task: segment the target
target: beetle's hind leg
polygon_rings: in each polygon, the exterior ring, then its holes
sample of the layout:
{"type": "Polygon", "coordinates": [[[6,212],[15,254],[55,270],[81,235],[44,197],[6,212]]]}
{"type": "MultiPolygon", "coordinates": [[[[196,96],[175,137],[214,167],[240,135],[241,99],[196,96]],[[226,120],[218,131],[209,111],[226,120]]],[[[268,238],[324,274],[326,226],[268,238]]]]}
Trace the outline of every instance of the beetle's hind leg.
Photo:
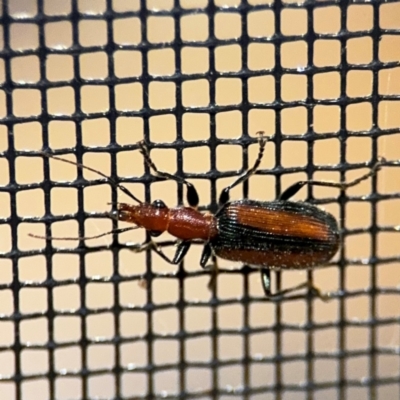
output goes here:
{"type": "Polygon", "coordinates": [[[345,190],[350,187],[356,186],[356,185],[370,177],[375,176],[385,162],[386,160],[381,157],[371,169],[370,171],[360,177],[353,180],[349,182],[343,182],[319,181],[312,180],[302,181],[295,183],[286,189],[279,197],[280,200],[288,200],[296,194],[300,189],[306,185],[313,186],[317,186],[330,187],[337,188],[341,190],[345,190]]]}
{"type": "Polygon", "coordinates": [[[287,289],[282,290],[276,293],[271,292],[271,269],[261,269],[261,275],[262,285],[265,294],[268,299],[273,300],[282,298],[291,293],[296,292],[303,289],[307,289],[313,296],[317,297],[326,302],[332,298],[330,293],[324,293],[318,288],[314,286],[310,279],[303,283],[287,289]]]}

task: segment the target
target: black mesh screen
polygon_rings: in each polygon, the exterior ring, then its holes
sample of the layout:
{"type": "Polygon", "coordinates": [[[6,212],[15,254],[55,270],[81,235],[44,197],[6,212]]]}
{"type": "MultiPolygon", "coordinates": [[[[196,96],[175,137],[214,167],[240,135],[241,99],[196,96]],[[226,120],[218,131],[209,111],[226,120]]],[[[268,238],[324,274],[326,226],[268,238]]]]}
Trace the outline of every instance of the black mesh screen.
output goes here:
{"type": "MultiPolygon", "coordinates": [[[[398,229],[400,225],[400,84],[400,1],[312,1],[214,0],[47,0],[5,1],[1,3],[0,76],[0,205],[0,399],[258,399],[400,399],[400,257],[398,229]],[[255,176],[232,191],[232,198],[273,199],[293,182],[308,178],[340,181],[363,175],[382,156],[387,160],[378,176],[342,193],[335,189],[303,189],[294,199],[315,202],[334,214],[343,231],[343,246],[328,267],[306,272],[285,271],[273,277],[276,291],[310,279],[324,291],[334,293],[328,304],[304,293],[272,302],[264,298],[258,270],[220,260],[221,273],[212,292],[207,289],[210,272],[199,267],[201,246],[193,245],[182,266],[170,265],[151,252],[133,253],[128,243],[141,243],[147,235],[142,230],[90,240],[48,240],[33,238],[28,234],[78,237],[106,232],[118,224],[107,217],[117,201],[131,202],[98,175],[42,156],[43,149],[100,170],[128,187],[138,197],[148,202],[160,197],[170,206],[186,202],[183,186],[156,180],[145,166],[136,143],[145,139],[157,168],[186,178],[199,189],[201,210],[216,211],[219,192],[254,162],[258,148],[255,134],[262,129],[270,139],[262,165],[255,176]]],[[[169,257],[174,255],[173,237],[158,238],[169,257]]]]}

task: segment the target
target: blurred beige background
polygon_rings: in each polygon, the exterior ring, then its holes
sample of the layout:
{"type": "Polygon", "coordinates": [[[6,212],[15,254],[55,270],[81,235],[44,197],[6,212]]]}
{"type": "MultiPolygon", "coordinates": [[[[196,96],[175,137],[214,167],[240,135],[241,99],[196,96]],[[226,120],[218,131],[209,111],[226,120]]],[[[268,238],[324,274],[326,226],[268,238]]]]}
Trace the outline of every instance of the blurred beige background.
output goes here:
{"type": "MultiPolygon", "coordinates": [[[[249,295],[261,298],[248,306],[249,320],[244,321],[243,304],[234,301],[243,297],[243,275],[221,274],[218,279],[217,296],[232,303],[213,309],[207,305],[212,295],[207,288],[208,276],[185,279],[183,299],[191,303],[204,302],[204,307],[185,307],[183,329],[189,332],[209,331],[216,312],[217,328],[236,330],[246,327],[257,332],[249,336],[249,352],[254,361],[276,356],[277,343],[274,328],[278,308],[281,313],[281,323],[297,327],[308,322],[306,299],[274,305],[263,300],[259,274],[256,270],[249,278],[249,295]]],[[[280,96],[283,102],[306,100],[309,83],[306,74],[298,74],[312,62],[318,67],[338,66],[341,62],[341,43],[333,36],[340,31],[341,11],[337,6],[314,9],[314,31],[319,34],[331,34],[333,39],[314,41],[314,60],[307,60],[308,44],[302,36],[308,33],[306,9],[285,9],[281,16],[281,32],[288,36],[297,35],[297,40],[281,45],[281,65],[294,71],[282,76],[280,96]]],[[[371,330],[362,323],[371,317],[371,299],[367,294],[345,299],[344,316],[351,323],[340,337],[337,328],[317,329],[310,336],[305,329],[282,331],[282,355],[287,356],[303,355],[309,350],[327,354],[340,351],[359,351],[359,356],[345,359],[346,379],[360,382],[370,374],[367,352],[370,348],[371,330]]],[[[46,312],[48,296],[53,296],[54,311],[71,313],[54,321],[54,340],[59,343],[81,340],[80,317],[73,312],[82,306],[78,284],[73,283],[50,290],[28,286],[46,280],[46,262],[43,256],[20,258],[17,278],[26,285],[19,293],[21,313],[46,312]]],[[[72,149],[68,159],[74,160],[76,95],[80,97],[83,113],[100,113],[109,111],[109,86],[84,84],[79,94],[66,84],[47,90],[47,111],[64,119],[50,122],[47,130],[51,149],[72,149]]],[[[341,75],[336,71],[317,74],[312,79],[315,100],[337,99],[340,94],[342,80],[346,78],[346,95],[354,99],[372,94],[373,72],[363,66],[372,61],[374,43],[367,33],[347,41],[345,57],[350,64],[361,66],[341,75]]],[[[85,255],[86,292],[85,304],[88,309],[111,308],[114,304],[113,263],[111,251],[85,255]]],[[[251,43],[247,49],[249,70],[266,72],[248,79],[248,98],[251,103],[270,104],[276,100],[274,70],[275,64],[274,45],[270,43],[251,43]]],[[[115,18],[113,25],[114,41],[122,46],[113,56],[112,64],[118,79],[140,76],[142,72],[142,54],[136,50],[124,50],[124,45],[135,45],[141,42],[140,20],[133,18],[115,18]]],[[[207,47],[191,47],[189,42],[206,40],[209,34],[207,16],[200,11],[181,18],[181,38],[187,42],[180,54],[182,72],[186,74],[205,74],[210,67],[207,47]]],[[[367,134],[372,126],[372,107],[367,100],[346,107],[346,129],[361,134],[347,138],[345,145],[347,163],[369,163],[372,150],[372,138],[367,134]]],[[[90,346],[87,355],[88,368],[93,370],[114,368],[115,345],[99,342],[114,338],[114,316],[110,311],[91,315],[86,320],[87,338],[100,343],[90,346]]],[[[134,279],[119,285],[120,305],[126,309],[119,315],[120,335],[126,339],[148,334],[146,312],[128,311],[147,304],[148,294],[134,279]]],[[[344,255],[350,262],[346,270],[345,291],[369,290],[372,269],[360,261],[371,256],[371,236],[367,233],[348,236],[344,244],[344,255]]],[[[146,376],[134,369],[148,365],[146,340],[122,344],[120,365],[132,371],[122,377],[122,391],[128,397],[144,395],[147,390],[146,376]]],[[[220,389],[240,388],[243,384],[244,337],[239,334],[218,336],[219,360],[238,360],[237,364],[219,369],[220,389]]],[[[377,326],[374,345],[388,354],[378,356],[377,378],[396,378],[399,374],[399,322],[377,326]]],[[[109,59],[105,51],[86,51],[76,57],[81,79],[103,80],[109,76],[109,59]]],[[[42,127],[37,121],[16,125],[12,136],[17,151],[40,151],[43,145],[42,127]]],[[[85,119],[82,124],[82,141],[86,147],[106,147],[110,140],[110,126],[106,117],[85,119]]],[[[40,78],[40,59],[34,55],[11,58],[12,81],[19,83],[37,83],[40,78]]],[[[115,85],[116,109],[120,111],[139,111],[143,106],[143,88],[140,82],[115,85]]],[[[74,79],[74,59],[72,55],[53,54],[46,57],[46,78],[53,83],[74,79]]],[[[150,76],[171,76],[176,70],[176,54],[166,44],[165,48],[149,51],[147,60],[150,76]]],[[[317,134],[336,132],[340,126],[340,108],[336,105],[315,105],[312,127],[317,134]]],[[[13,111],[16,116],[27,117],[41,113],[40,91],[22,88],[13,91],[13,111]]],[[[40,217],[44,215],[44,192],[37,189],[17,192],[16,210],[20,217],[40,217]]],[[[183,106],[202,107],[209,105],[209,82],[205,78],[185,81],[181,88],[183,106]]],[[[183,116],[183,138],[188,141],[209,139],[210,121],[207,113],[189,112],[183,116]]],[[[284,135],[301,135],[307,131],[307,109],[301,105],[284,109],[281,114],[281,130],[284,135]]],[[[79,25],[79,42],[85,47],[104,45],[107,41],[105,20],[82,19],[79,25]]],[[[150,139],[157,143],[173,142],[176,137],[176,115],[168,113],[150,118],[150,139]]],[[[28,184],[43,180],[43,158],[21,156],[15,161],[17,184],[28,184]]],[[[143,120],[138,117],[118,117],[116,124],[117,143],[122,146],[134,144],[143,138],[143,120]]],[[[312,144],[315,166],[329,166],[340,163],[340,143],[337,137],[316,141],[312,144]]],[[[85,212],[110,211],[111,190],[107,183],[83,189],[85,212]]],[[[220,72],[240,72],[242,50],[237,43],[215,48],[215,68],[220,72]]],[[[23,344],[45,345],[48,340],[48,321],[45,317],[21,322],[20,339],[23,344]]],[[[242,82],[238,77],[219,78],[216,84],[216,104],[235,105],[242,101],[242,82]]],[[[370,202],[350,201],[346,207],[346,220],[341,222],[343,227],[367,229],[372,221],[370,202]]],[[[157,81],[150,84],[148,91],[150,108],[163,109],[176,106],[174,83],[157,81]]],[[[271,37],[275,32],[274,14],[270,9],[248,13],[248,32],[251,37],[271,37]]],[[[349,6],[346,27],[351,33],[374,29],[372,4],[349,6]]],[[[68,48],[72,43],[72,24],[65,21],[48,24],[45,29],[45,45],[54,49],[68,48]]],[[[179,331],[179,311],[173,305],[152,313],[153,333],[173,335],[179,331]]],[[[174,20],[169,17],[152,16],[147,20],[148,40],[154,44],[174,40],[174,20]]],[[[54,188],[51,192],[51,213],[62,215],[77,212],[77,190],[73,188],[54,188]]],[[[241,136],[242,113],[238,110],[216,114],[216,133],[218,138],[237,138],[241,136]]],[[[155,305],[171,304],[179,300],[179,280],[158,278],[153,281],[151,295],[155,305]]],[[[53,258],[52,273],[55,280],[77,280],[79,276],[79,259],[77,255],[56,254],[53,258]]],[[[35,24],[14,23],[10,32],[12,49],[24,49],[40,46],[35,24]]],[[[202,174],[210,169],[209,149],[205,146],[183,150],[183,171],[202,174]]],[[[287,141],[282,144],[282,167],[304,167],[308,162],[306,141],[287,141]]],[[[212,336],[202,336],[185,341],[186,362],[208,362],[212,356],[212,336]]],[[[215,18],[215,35],[220,39],[239,38],[242,26],[239,13],[218,13],[215,18]]],[[[78,345],[55,349],[55,368],[58,373],[81,370],[81,349],[78,345]]],[[[121,151],[117,157],[117,172],[120,177],[137,177],[144,173],[143,159],[137,151],[121,151]]],[[[222,145],[217,147],[217,168],[221,171],[236,171],[242,169],[242,147],[233,145],[222,145]]],[[[271,136],[275,134],[275,116],[273,110],[255,109],[248,114],[248,133],[253,136],[261,129],[271,136]]],[[[48,351],[24,349],[21,363],[23,375],[48,373],[48,351]]],[[[376,76],[379,95],[400,95],[400,67],[381,69],[376,76]]],[[[145,255],[122,250],[119,257],[119,274],[135,277],[146,272],[145,255]]],[[[249,197],[263,201],[276,198],[274,176],[261,175],[250,178],[249,197]]],[[[156,365],[179,363],[179,342],[171,339],[154,341],[154,361],[156,365]]],[[[18,233],[18,246],[21,250],[42,249],[46,241],[28,237],[28,233],[44,234],[44,223],[20,223],[18,233]]],[[[338,381],[338,358],[321,358],[317,357],[313,372],[316,385],[338,381]]],[[[400,102],[381,100],[378,111],[378,124],[381,129],[400,128],[400,102]]],[[[328,324],[340,318],[340,302],[334,299],[327,304],[315,299],[311,319],[316,324],[328,324]]],[[[400,200],[390,199],[377,202],[378,224],[384,226],[400,226],[400,200]]],[[[400,262],[379,264],[376,284],[379,288],[398,289],[400,284],[400,262]]],[[[325,291],[339,291],[341,271],[334,265],[313,272],[314,283],[325,291]]],[[[192,368],[187,370],[186,389],[192,393],[213,389],[210,370],[192,368]]],[[[252,387],[273,385],[276,373],[273,363],[252,362],[250,369],[252,387]]],[[[281,364],[283,385],[299,385],[307,380],[307,363],[296,361],[281,364]]],[[[113,375],[105,373],[89,380],[89,396],[109,399],[115,395],[113,375]]],[[[400,193],[400,168],[386,167],[378,175],[378,192],[382,194],[400,193]]],[[[400,309],[399,294],[376,296],[377,317],[383,319],[399,318],[400,309]]],[[[377,153],[390,161],[400,160],[400,133],[379,136],[377,153]]],[[[382,258],[400,256],[399,233],[380,233],[377,238],[377,255],[382,258]]],[[[383,4],[378,14],[381,29],[400,29],[400,2],[383,4]]],[[[179,393],[178,370],[167,370],[155,376],[154,388],[157,393],[179,393]]],[[[400,61],[399,37],[386,34],[379,43],[379,59],[384,62],[400,61]]],[[[161,198],[169,207],[177,204],[175,182],[159,182],[151,186],[151,199],[161,198]]],[[[81,398],[81,382],[79,378],[58,379],[57,390],[59,398],[81,398]]],[[[176,173],[176,151],[166,149],[151,152],[158,169],[176,173]]],[[[76,176],[76,168],[51,159],[51,179],[60,182],[72,181],[76,176]]],[[[25,385],[24,399],[48,399],[47,380],[39,380],[25,385]]],[[[110,154],[87,153],[83,161],[87,165],[110,174],[110,154]]],[[[36,3],[11,1],[9,13],[22,19],[37,14],[36,3]]],[[[12,376],[15,372],[14,353],[3,350],[0,354],[0,376],[12,376]]],[[[52,225],[53,235],[78,236],[77,223],[73,219],[52,225]]],[[[87,219],[86,226],[88,236],[111,229],[110,219],[87,219]]],[[[82,14],[101,14],[105,12],[105,1],[78,1],[82,14]]],[[[70,1],[44,1],[47,15],[70,13],[70,1]]],[[[0,293],[0,315],[13,315],[13,292],[3,289],[0,293]]],[[[13,322],[0,321],[0,346],[14,343],[13,322]]],[[[201,247],[193,246],[184,261],[186,271],[198,271],[201,247]]],[[[306,273],[288,271],[282,274],[282,287],[289,287],[306,280],[306,273]]],[[[210,204],[210,182],[192,179],[199,192],[201,205],[210,204]]],[[[13,280],[10,260],[0,259],[0,284],[9,284],[13,280]]],[[[169,265],[155,255],[152,268],[155,273],[174,274],[179,267],[169,265]]],[[[269,143],[260,169],[267,170],[275,166],[274,143],[269,143]]],[[[399,384],[379,387],[380,399],[398,399],[399,384]]],[[[9,252],[11,244],[10,226],[1,225],[1,252],[9,252]]],[[[137,11],[139,2],[112,1],[114,11],[137,11]]],[[[348,191],[350,196],[369,196],[372,182],[367,181],[348,191]]],[[[120,242],[142,242],[145,233],[139,230],[120,235],[120,242]]],[[[14,385],[0,382],[0,399],[15,399],[14,385]]],[[[0,215],[10,217],[10,198],[3,191],[0,195],[0,215]]],[[[369,390],[360,386],[347,390],[349,399],[365,399],[369,390]]],[[[302,172],[282,176],[282,189],[306,177],[302,172]]],[[[148,9],[171,10],[170,0],[147,1],[148,9]]],[[[7,159],[0,159],[0,183],[5,186],[9,181],[7,159]]],[[[9,146],[7,129],[0,123],[0,151],[7,152],[9,146]]],[[[335,388],[314,392],[314,399],[337,399],[335,388]]],[[[339,173],[318,171],[313,178],[339,181],[339,173]]],[[[316,198],[336,197],[338,190],[314,189],[316,198]]],[[[187,0],[180,3],[187,9],[205,6],[206,0],[187,0]]],[[[143,198],[144,188],[138,184],[127,185],[139,198],[143,198]]],[[[75,248],[78,242],[54,241],[53,246],[75,248]]],[[[218,0],[215,5],[239,6],[239,0],[218,0]]],[[[339,217],[339,206],[333,202],[323,207],[339,217]]],[[[230,178],[217,180],[217,193],[234,179],[230,178]]],[[[284,400],[304,398],[299,392],[285,392],[284,400]]],[[[86,242],[93,246],[110,243],[111,237],[86,242]]],[[[345,178],[354,178],[366,172],[365,168],[349,172],[345,178]]],[[[3,93],[0,99],[0,117],[6,114],[5,97],[3,93]]],[[[242,186],[232,190],[232,199],[242,198],[242,186]]],[[[249,163],[256,157],[258,146],[251,145],[249,163]]],[[[232,263],[220,259],[220,267],[233,269],[232,263]]],[[[275,396],[262,394],[251,399],[271,399],[275,396]]],[[[304,200],[308,191],[302,190],[295,199],[304,200]]],[[[84,170],[84,176],[89,180],[98,178],[84,170]]],[[[4,63],[0,63],[0,76],[4,79],[4,63]]],[[[126,196],[120,194],[120,201],[129,201],[126,196]]],[[[250,5],[266,3],[253,0],[250,5]]]]}

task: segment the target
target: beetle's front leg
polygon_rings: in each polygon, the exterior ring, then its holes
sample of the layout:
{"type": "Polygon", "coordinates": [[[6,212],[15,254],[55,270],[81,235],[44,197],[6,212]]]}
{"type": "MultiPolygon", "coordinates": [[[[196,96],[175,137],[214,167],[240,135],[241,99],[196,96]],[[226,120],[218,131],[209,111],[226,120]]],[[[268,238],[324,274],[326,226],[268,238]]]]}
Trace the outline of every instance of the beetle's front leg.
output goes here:
{"type": "Polygon", "coordinates": [[[134,244],[128,245],[128,248],[135,253],[139,253],[148,250],[152,250],[167,262],[171,264],[179,264],[182,260],[186,254],[190,247],[191,242],[185,241],[179,242],[175,242],[175,244],[178,243],[177,249],[173,259],[170,259],[161,249],[159,245],[151,240],[140,244],[134,244]]]}

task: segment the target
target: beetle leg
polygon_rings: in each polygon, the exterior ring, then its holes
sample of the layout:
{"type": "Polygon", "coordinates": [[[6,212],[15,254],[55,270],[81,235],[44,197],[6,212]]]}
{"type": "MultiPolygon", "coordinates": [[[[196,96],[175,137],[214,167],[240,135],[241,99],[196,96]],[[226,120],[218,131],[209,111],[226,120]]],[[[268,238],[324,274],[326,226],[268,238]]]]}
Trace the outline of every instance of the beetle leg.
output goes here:
{"type": "Polygon", "coordinates": [[[250,176],[254,174],[258,168],[262,160],[267,140],[264,136],[264,131],[260,131],[256,133],[260,136],[259,141],[259,151],[258,156],[252,168],[249,169],[230,185],[224,189],[222,191],[219,198],[219,204],[222,205],[226,204],[230,198],[229,192],[233,188],[239,184],[248,180],[250,176]]]}
{"type": "Polygon", "coordinates": [[[214,256],[213,261],[213,262],[214,263],[204,267],[210,269],[210,279],[207,286],[210,291],[214,291],[216,287],[218,272],[219,274],[219,269],[217,261],[217,260],[214,256]]]}
{"type": "Polygon", "coordinates": [[[152,169],[156,176],[162,179],[168,180],[169,179],[185,185],[187,189],[187,201],[190,206],[194,208],[198,207],[199,201],[199,197],[196,188],[191,183],[180,177],[170,174],[166,172],[159,171],[155,164],[151,159],[148,149],[143,141],[138,143],[141,153],[143,156],[146,163],[150,169],[152,169]]]}
{"type": "Polygon", "coordinates": [[[276,293],[269,296],[270,299],[274,299],[286,296],[287,294],[298,291],[302,289],[308,289],[312,295],[313,296],[320,298],[322,301],[327,302],[332,299],[332,297],[330,293],[326,293],[322,292],[319,288],[313,285],[310,281],[307,281],[303,283],[288,289],[282,290],[276,293]]]}
{"type": "Polygon", "coordinates": [[[217,260],[217,259],[214,254],[213,256],[213,251],[211,246],[209,242],[207,243],[206,243],[203,249],[201,257],[200,264],[203,269],[207,269],[211,271],[210,279],[208,285],[209,290],[213,291],[215,289],[216,281],[217,276],[219,271],[217,260]],[[212,264],[207,265],[208,260],[212,255],[212,264]]]}
{"type": "Polygon", "coordinates": [[[271,293],[271,283],[270,270],[268,269],[261,269],[260,272],[261,272],[261,276],[262,286],[264,290],[265,295],[269,298],[272,296],[271,293]]]}
{"type": "Polygon", "coordinates": [[[212,254],[212,249],[210,244],[208,243],[206,243],[203,249],[201,257],[200,264],[202,268],[207,268],[206,264],[207,264],[208,261],[212,254]]]}
{"type": "Polygon", "coordinates": [[[179,244],[174,257],[172,261],[173,264],[179,264],[183,259],[188,251],[190,247],[191,243],[190,241],[183,241],[179,243],[179,244]]]}
{"type": "Polygon", "coordinates": [[[285,296],[290,293],[298,291],[302,289],[307,289],[311,292],[313,296],[317,297],[326,302],[331,299],[331,295],[328,293],[324,293],[318,288],[313,285],[311,281],[307,281],[294,287],[283,290],[273,294],[271,292],[271,288],[270,269],[262,269],[261,274],[262,284],[266,297],[271,300],[281,298],[285,296]]]}
{"type": "Polygon", "coordinates": [[[166,255],[164,253],[161,249],[156,243],[151,240],[148,241],[143,243],[137,244],[127,244],[127,247],[132,251],[136,253],[139,253],[148,250],[152,250],[167,262],[171,264],[178,264],[172,260],[166,255]]]}
{"type": "Polygon", "coordinates": [[[209,290],[213,291],[215,288],[216,283],[219,270],[217,259],[214,255],[213,257],[212,264],[207,265],[207,263],[209,259],[213,254],[212,248],[210,244],[211,243],[206,243],[204,247],[202,252],[200,264],[203,269],[207,269],[211,271],[210,278],[208,285],[207,285],[209,290]]]}
{"type": "Polygon", "coordinates": [[[372,168],[369,172],[354,180],[349,182],[341,182],[341,183],[326,181],[313,181],[315,180],[301,181],[296,183],[287,188],[279,197],[279,200],[288,200],[297,193],[300,189],[306,185],[315,186],[319,186],[339,188],[339,189],[344,190],[348,188],[356,185],[362,181],[366,179],[375,175],[380,169],[383,164],[386,160],[384,158],[380,158],[376,164],[372,168]]]}
{"type": "Polygon", "coordinates": [[[141,243],[126,243],[125,246],[135,253],[139,253],[147,250],[152,248],[154,244],[155,243],[150,240],[149,241],[141,243]]]}
{"type": "Polygon", "coordinates": [[[175,254],[173,259],[170,259],[161,249],[156,242],[150,240],[140,244],[134,244],[128,245],[128,246],[132,252],[139,253],[149,249],[153,251],[166,261],[171,264],[179,264],[182,260],[186,254],[190,247],[191,242],[187,241],[183,241],[179,243],[175,254]]]}

